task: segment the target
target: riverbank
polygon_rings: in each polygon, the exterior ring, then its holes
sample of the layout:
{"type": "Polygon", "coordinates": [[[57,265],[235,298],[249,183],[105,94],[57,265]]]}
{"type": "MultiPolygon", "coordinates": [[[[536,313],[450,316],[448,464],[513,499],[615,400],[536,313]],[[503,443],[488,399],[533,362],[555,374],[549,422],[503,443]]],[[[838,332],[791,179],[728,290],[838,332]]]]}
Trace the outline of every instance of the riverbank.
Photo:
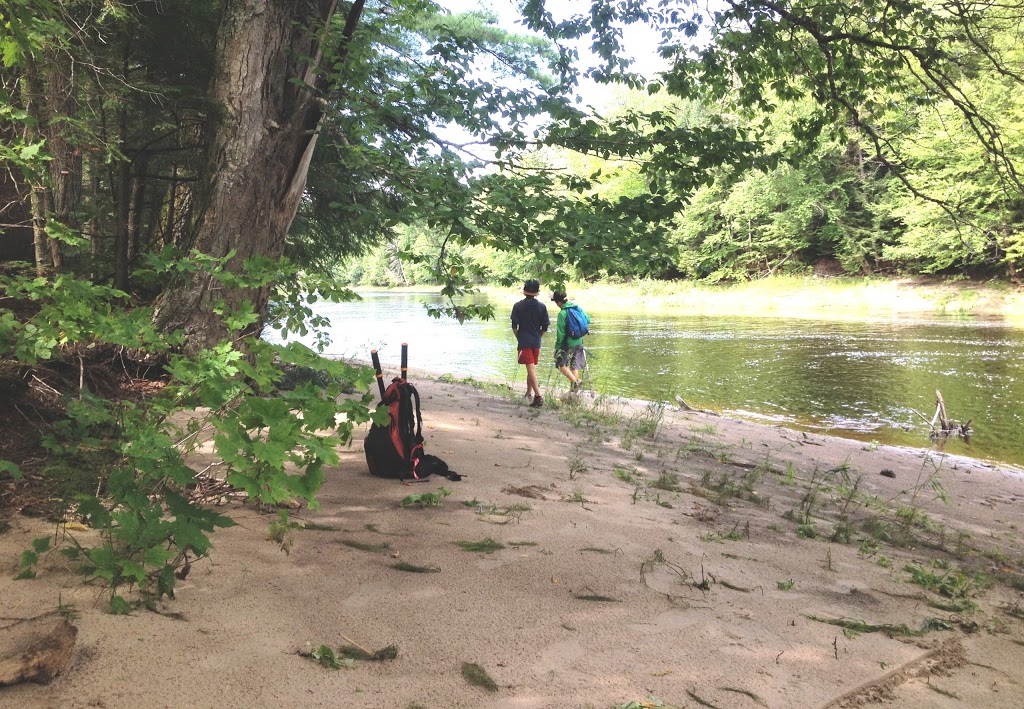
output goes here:
{"type": "MultiPolygon", "coordinates": [[[[1024,466],[1024,444],[1018,432],[1024,427],[1024,319],[1017,327],[1007,315],[938,315],[922,293],[895,303],[917,303],[917,314],[865,307],[847,315],[809,309],[799,317],[727,315],[737,308],[727,302],[689,298],[672,305],[638,299],[642,284],[632,284],[628,293],[595,288],[576,297],[595,320],[587,343],[595,388],[603,393],[671,403],[678,394],[693,406],[761,421],[893,445],[918,445],[927,434],[937,390],[941,391],[951,418],[972,422],[973,436],[950,441],[948,451],[1024,466]]],[[[440,305],[437,294],[373,292],[365,302],[323,311],[339,323],[334,338],[349,345],[333,352],[340,356],[363,356],[375,347],[396,366],[399,342],[411,342],[417,368],[506,381],[519,380],[507,316],[520,293],[512,288],[479,296],[477,301],[495,306],[496,320],[464,322],[427,317],[422,304],[440,305]]],[[[802,291],[787,302],[841,302],[843,288],[833,278],[815,291],[802,291]]],[[[548,365],[541,369],[542,385],[554,387],[565,380],[548,365]]],[[[766,289],[736,302],[771,303],[768,284],[758,284],[766,289]]],[[[802,287],[791,279],[778,279],[775,294],[785,293],[783,286],[802,287]]],[[[847,290],[860,293],[865,289],[850,285],[847,290]]],[[[893,283],[877,285],[887,293],[893,283]]]]}
{"type": "MultiPolygon", "coordinates": [[[[575,283],[568,286],[570,296],[590,306],[606,310],[669,310],[688,314],[735,315],[799,318],[884,318],[950,316],[1004,319],[1015,326],[1024,327],[1024,289],[1007,284],[941,281],[937,279],[837,278],[775,276],[754,282],[715,286],[679,281],[634,280],[630,283],[575,283]]],[[[489,286],[481,289],[495,299],[509,299],[519,294],[515,288],[505,289],[489,286]]]]}
{"type": "Polygon", "coordinates": [[[195,563],[171,602],[121,618],[106,614],[106,594],[67,571],[56,554],[47,558],[37,579],[13,582],[18,553],[53,526],[20,516],[0,539],[4,623],[63,607],[78,616],[79,640],[71,665],[52,685],[0,688],[1,706],[436,707],[636,707],[653,696],[667,706],[770,707],[880,705],[906,707],[1020,707],[1024,692],[1018,669],[1024,659],[1023,573],[1024,480],[1019,472],[923,450],[871,445],[689,411],[600,399],[552,399],[534,410],[507,386],[419,378],[427,451],[443,457],[465,479],[405,485],[368,476],[359,440],[327,474],[318,509],[292,511],[306,528],[295,532],[290,555],[264,537],[275,516],[232,501],[220,508],[240,524],[215,534],[213,558],[195,563]],[[329,670],[300,653],[357,644],[372,651],[395,645],[397,658],[329,670]],[[441,505],[425,507],[423,493],[436,493],[441,505]]]}

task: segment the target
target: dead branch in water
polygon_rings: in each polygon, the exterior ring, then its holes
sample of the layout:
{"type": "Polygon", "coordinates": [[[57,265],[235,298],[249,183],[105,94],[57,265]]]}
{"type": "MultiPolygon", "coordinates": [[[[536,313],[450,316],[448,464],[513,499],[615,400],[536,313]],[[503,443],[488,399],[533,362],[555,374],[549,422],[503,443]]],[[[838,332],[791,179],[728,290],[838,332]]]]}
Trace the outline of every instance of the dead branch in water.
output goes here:
{"type": "Polygon", "coordinates": [[[931,438],[944,438],[952,436],[960,436],[968,439],[971,433],[970,426],[972,420],[970,418],[964,423],[954,420],[948,418],[945,405],[944,400],[940,391],[936,389],[936,411],[930,423],[931,433],[931,438]],[[939,423],[940,427],[936,429],[936,423],[939,423]]]}

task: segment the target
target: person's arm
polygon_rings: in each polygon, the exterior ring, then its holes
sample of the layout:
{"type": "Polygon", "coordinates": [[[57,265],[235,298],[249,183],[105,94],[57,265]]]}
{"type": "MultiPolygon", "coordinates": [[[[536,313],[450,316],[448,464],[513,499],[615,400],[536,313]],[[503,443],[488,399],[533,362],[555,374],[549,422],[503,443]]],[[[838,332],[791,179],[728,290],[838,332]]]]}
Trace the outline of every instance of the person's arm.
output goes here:
{"type": "Polygon", "coordinates": [[[566,322],[566,310],[561,308],[557,317],[556,330],[556,340],[555,344],[556,350],[564,350],[568,348],[563,345],[567,345],[565,336],[566,322]]]}

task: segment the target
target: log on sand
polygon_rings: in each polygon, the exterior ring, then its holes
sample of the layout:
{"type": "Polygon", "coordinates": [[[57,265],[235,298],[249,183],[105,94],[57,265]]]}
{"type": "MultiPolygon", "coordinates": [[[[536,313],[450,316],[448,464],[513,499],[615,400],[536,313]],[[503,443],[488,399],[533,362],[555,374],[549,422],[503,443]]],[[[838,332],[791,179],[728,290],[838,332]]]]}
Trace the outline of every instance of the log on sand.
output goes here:
{"type": "Polygon", "coordinates": [[[0,686],[30,681],[46,685],[65,668],[71,659],[77,635],[77,628],[58,613],[54,612],[18,621],[0,629],[0,686]]]}

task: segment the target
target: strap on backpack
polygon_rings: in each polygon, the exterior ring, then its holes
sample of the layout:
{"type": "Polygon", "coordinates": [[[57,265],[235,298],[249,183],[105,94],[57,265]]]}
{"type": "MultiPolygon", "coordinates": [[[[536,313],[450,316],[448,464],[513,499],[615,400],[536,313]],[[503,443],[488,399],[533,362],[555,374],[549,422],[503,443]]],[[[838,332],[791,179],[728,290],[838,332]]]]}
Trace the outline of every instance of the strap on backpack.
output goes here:
{"type": "Polygon", "coordinates": [[[412,384],[407,384],[415,403],[416,426],[415,435],[415,439],[417,443],[422,443],[422,417],[420,407],[420,398],[417,390],[412,384]]]}
{"type": "Polygon", "coordinates": [[[415,387],[407,382],[399,380],[395,383],[398,391],[398,418],[399,434],[406,462],[411,465],[415,458],[415,452],[417,448],[422,448],[422,419],[419,394],[415,387]]]}

